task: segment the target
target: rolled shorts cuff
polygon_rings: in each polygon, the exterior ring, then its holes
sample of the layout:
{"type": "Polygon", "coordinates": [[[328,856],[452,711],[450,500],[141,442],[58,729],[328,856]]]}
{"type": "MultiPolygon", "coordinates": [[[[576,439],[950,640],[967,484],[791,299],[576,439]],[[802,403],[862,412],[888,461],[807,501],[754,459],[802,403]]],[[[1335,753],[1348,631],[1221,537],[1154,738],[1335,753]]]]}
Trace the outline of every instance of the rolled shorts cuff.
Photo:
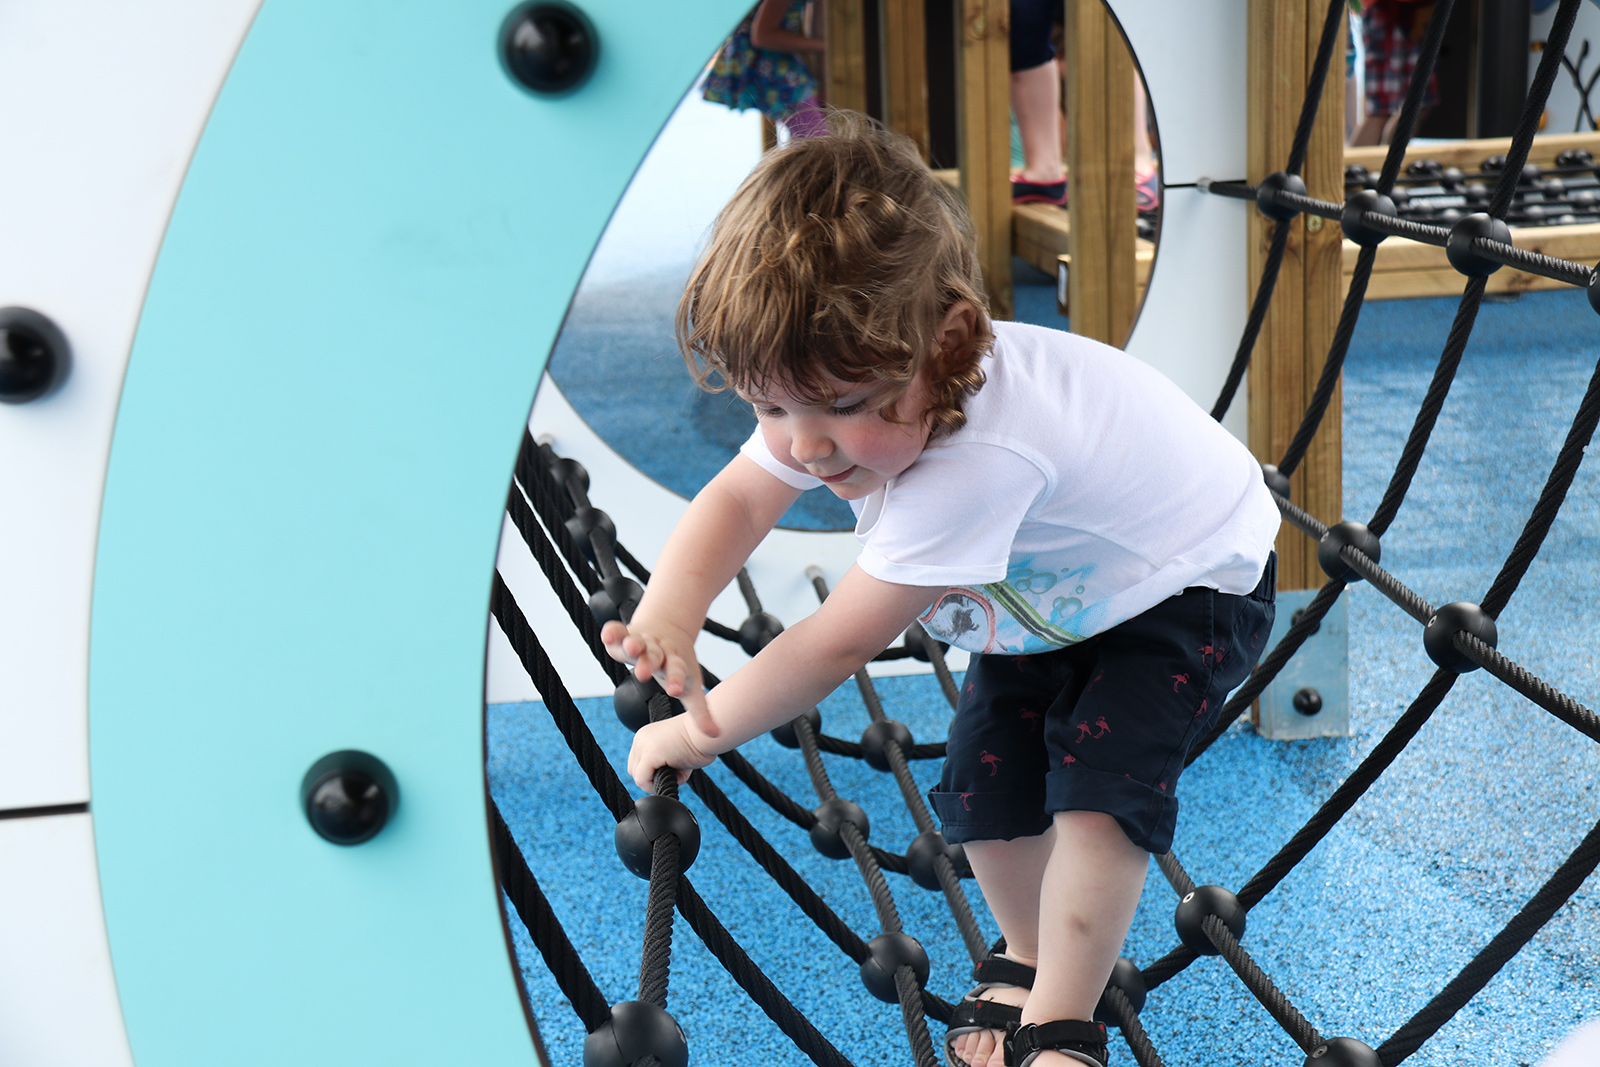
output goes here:
{"type": "Polygon", "coordinates": [[[1095,811],[1115,817],[1132,843],[1156,855],[1170,851],[1177,822],[1179,803],[1175,796],[1127,776],[1095,770],[1080,765],[1054,769],[1045,777],[1046,809],[1051,814],[1068,811],[1095,811]]]}
{"type": "Polygon", "coordinates": [[[1041,810],[1038,791],[970,793],[942,792],[935,789],[928,793],[930,802],[939,817],[944,838],[950,844],[989,840],[1009,840],[1043,834],[1051,824],[1051,817],[1041,810]]]}

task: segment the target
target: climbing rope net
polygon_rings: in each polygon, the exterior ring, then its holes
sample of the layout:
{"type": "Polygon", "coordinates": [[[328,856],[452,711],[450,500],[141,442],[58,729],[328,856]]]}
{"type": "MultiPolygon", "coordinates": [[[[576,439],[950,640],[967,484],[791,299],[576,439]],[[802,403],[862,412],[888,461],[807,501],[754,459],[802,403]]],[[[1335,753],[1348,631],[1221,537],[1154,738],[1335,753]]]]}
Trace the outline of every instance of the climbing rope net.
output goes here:
{"type": "MultiPolygon", "coordinates": [[[[1291,445],[1263,474],[1286,520],[1317,541],[1317,558],[1329,578],[1225,706],[1189,760],[1199,758],[1251,705],[1320,624],[1350,582],[1364,580],[1422,625],[1424,649],[1438,668],[1390,728],[1307,822],[1238,890],[1196,883],[1173,852],[1156,858],[1179,899],[1175,914],[1178,946],[1146,967],[1119,960],[1101,1001],[1101,1020],[1119,1028],[1140,1067],[1164,1064],[1140,1020],[1147,994],[1203,956],[1219,956],[1316,1067],[1391,1067],[1405,1060],[1461,1010],[1579,888],[1600,862],[1598,822],[1523,906],[1416,1014],[1375,1047],[1353,1036],[1326,1036],[1289,1000],[1241,943],[1247,917],[1331,831],[1419,733],[1461,675],[1480,668],[1579,733],[1600,743],[1600,716],[1497,651],[1496,625],[1556,519],[1600,418],[1600,365],[1596,369],[1522,532],[1481,600],[1434,606],[1379,566],[1381,539],[1397,517],[1465,350],[1490,275],[1504,265],[1585,288],[1591,305],[1600,312],[1600,270],[1514,247],[1506,222],[1548,94],[1561,66],[1580,0],[1561,0],[1517,130],[1483,210],[1434,224],[1411,217],[1395,186],[1454,0],[1435,4],[1383,169],[1342,204],[1312,199],[1299,175],[1347,2],[1331,0],[1287,166],[1259,183],[1203,181],[1212,194],[1254,200],[1274,226],[1263,273],[1239,347],[1212,414],[1219,419],[1233,402],[1267,312],[1295,214],[1335,219],[1360,251],[1320,380],[1291,445]],[[1290,477],[1305,456],[1337,385],[1381,242],[1394,235],[1440,247],[1467,281],[1435,372],[1383,497],[1368,522],[1323,523],[1290,501],[1290,477]]],[[[773,733],[779,743],[798,751],[821,804],[812,810],[793,799],[734,750],[719,762],[782,818],[807,831],[819,853],[855,862],[870,896],[881,932],[864,941],[778,852],[705,771],[694,771],[687,784],[730,835],[859,970],[869,993],[900,1008],[913,1061],[921,1067],[940,1063],[926,1019],[948,1022],[953,1005],[928,990],[929,960],[920,943],[905,933],[885,872],[907,875],[919,886],[943,895],[965,948],[975,962],[991,950],[961,887],[969,873],[959,847],[944,843],[913,780],[911,761],[943,756],[943,744],[915,744],[907,727],[888,717],[865,670],[856,679],[872,722],[858,742],[825,735],[815,710],[773,733]],[[871,845],[864,809],[836,793],[822,754],[861,759],[892,775],[918,832],[904,855],[871,845]]],[[[697,893],[686,873],[699,849],[700,831],[669,770],[658,772],[655,795],[632,801],[501,576],[496,575],[490,607],[583,772],[617,823],[616,843],[625,866],[649,881],[637,996],[616,1004],[604,997],[561,926],[492,801],[492,832],[503,888],[584,1029],[586,1067],[688,1063],[688,1043],[667,1009],[674,915],[680,915],[756,1004],[815,1064],[838,1067],[851,1063],[760,970],[697,893]]],[[[596,660],[616,684],[616,713],[631,730],[682,709],[604,654],[598,628],[631,610],[650,574],[618,541],[612,520],[589,503],[587,475],[578,463],[525,435],[507,512],[596,660]]],[[[750,615],[738,629],[707,620],[705,630],[755,653],[780,630],[743,572],[738,582],[750,615]]],[[[951,705],[957,690],[939,644],[915,627],[888,656],[926,659],[951,705]]],[[[809,574],[820,599],[828,590],[815,570],[809,574]]]]}

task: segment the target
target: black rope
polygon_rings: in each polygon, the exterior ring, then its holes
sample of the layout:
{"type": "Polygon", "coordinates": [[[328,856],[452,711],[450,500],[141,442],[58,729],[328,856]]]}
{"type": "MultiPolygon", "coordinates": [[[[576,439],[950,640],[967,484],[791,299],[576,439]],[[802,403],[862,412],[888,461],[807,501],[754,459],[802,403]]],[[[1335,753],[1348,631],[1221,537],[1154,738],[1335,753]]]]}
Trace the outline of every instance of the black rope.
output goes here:
{"type": "Polygon", "coordinates": [[[611,1018],[610,1003],[601,992],[556,917],[494,801],[488,801],[492,841],[500,883],[563,995],[572,1006],[587,1032],[592,1033],[611,1018]]]}
{"type": "Polygon", "coordinates": [[[1583,884],[1600,863],[1600,823],[1597,823],[1569,856],[1510,922],[1419,1012],[1376,1050],[1385,1067],[1393,1067],[1411,1054],[1471,1000],[1583,884]]]}

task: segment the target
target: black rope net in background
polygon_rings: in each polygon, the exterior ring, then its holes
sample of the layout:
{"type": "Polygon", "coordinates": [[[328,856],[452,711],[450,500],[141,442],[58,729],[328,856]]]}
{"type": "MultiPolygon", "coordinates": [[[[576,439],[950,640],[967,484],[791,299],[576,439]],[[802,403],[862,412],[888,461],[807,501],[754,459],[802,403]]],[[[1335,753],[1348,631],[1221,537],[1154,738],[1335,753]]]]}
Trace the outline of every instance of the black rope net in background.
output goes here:
{"type": "MultiPolygon", "coordinates": [[[[1282,261],[1290,220],[1301,212],[1336,220],[1361,250],[1317,390],[1285,456],[1262,471],[1286,520],[1313,538],[1328,581],[1225,705],[1216,726],[1190,757],[1197,758],[1248,708],[1317,627],[1349,582],[1365,579],[1423,626],[1424,647],[1438,669],[1367,756],[1292,838],[1237,891],[1196,883],[1172,852],[1156,859],[1178,896],[1177,947],[1145,968],[1120,960],[1101,1002],[1101,1020],[1119,1028],[1141,1067],[1164,1063],[1139,1022],[1146,995],[1204,955],[1219,955],[1317,1067],[1392,1067],[1406,1059],[1468,1003],[1582,885],[1600,862],[1600,823],[1596,824],[1525,905],[1421,1010],[1375,1047],[1353,1037],[1325,1037],[1281,992],[1240,943],[1247,916],[1332,829],[1422,729],[1461,674],[1481,668],[1593,741],[1600,741],[1600,716],[1497,651],[1496,624],[1552,526],[1600,418],[1600,365],[1594,374],[1523,531],[1480,601],[1433,606],[1378,565],[1381,538],[1399,513],[1465,349],[1490,274],[1504,264],[1585,288],[1600,311],[1600,275],[1592,268],[1516,249],[1505,223],[1581,0],[1562,0],[1518,126],[1484,210],[1436,226],[1405,217],[1395,185],[1454,0],[1436,2],[1393,140],[1379,177],[1341,205],[1309,198],[1298,175],[1347,1],[1331,0],[1287,168],[1255,184],[1202,182],[1211,193],[1254,200],[1277,225],[1243,338],[1213,414],[1221,418],[1244,376],[1282,261]],[[1324,416],[1361,311],[1378,244],[1391,235],[1444,247],[1452,266],[1468,279],[1436,369],[1387,489],[1369,521],[1324,524],[1289,501],[1289,482],[1324,416]]],[[[926,1021],[948,1022],[953,1005],[925,989],[930,963],[920,944],[905,933],[884,872],[902,874],[944,897],[968,953],[976,961],[989,951],[964,894],[965,860],[937,831],[911,774],[909,761],[943,756],[943,744],[915,744],[907,727],[888,718],[865,670],[856,679],[872,722],[858,743],[826,735],[814,710],[773,734],[781,743],[800,752],[820,804],[808,809],[766,779],[735,750],[719,762],[782,817],[808,832],[818,852],[855,862],[881,927],[868,941],[852,930],[761,835],[704,771],[694,771],[687,783],[729,833],[859,970],[870,994],[900,1006],[913,1062],[922,1067],[940,1063],[926,1021]],[[903,856],[868,844],[866,812],[836,793],[821,754],[861,758],[893,777],[919,833],[903,856]]],[[[503,580],[496,574],[491,608],[583,771],[618,824],[616,843],[625,865],[650,882],[636,998],[613,1005],[603,996],[556,919],[492,801],[491,827],[503,887],[588,1035],[583,1056],[587,1067],[688,1063],[687,1043],[667,1009],[674,912],[680,915],[758,1006],[817,1064],[838,1067],[850,1063],[769,981],[701,900],[686,873],[699,846],[699,831],[669,771],[658,773],[656,794],[634,802],[612,769],[503,580]]],[[[652,684],[642,685],[603,652],[598,627],[632,609],[650,575],[617,541],[613,523],[587,500],[587,473],[525,436],[507,512],[597,661],[617,685],[616,712],[633,729],[681,710],[652,684]]],[[[754,652],[781,629],[743,573],[738,583],[751,614],[737,630],[708,620],[705,630],[754,652]]],[[[917,628],[885,656],[915,656],[930,662],[949,702],[957,696],[941,647],[917,628]]],[[[819,574],[811,574],[819,598],[827,594],[819,574]]]]}

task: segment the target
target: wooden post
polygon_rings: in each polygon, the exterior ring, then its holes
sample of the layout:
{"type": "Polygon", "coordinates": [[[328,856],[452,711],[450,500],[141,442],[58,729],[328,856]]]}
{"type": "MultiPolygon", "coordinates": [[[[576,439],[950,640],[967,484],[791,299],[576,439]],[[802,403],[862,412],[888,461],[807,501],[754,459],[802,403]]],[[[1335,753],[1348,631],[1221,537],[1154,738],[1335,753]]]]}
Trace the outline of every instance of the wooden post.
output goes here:
{"type": "Polygon", "coordinates": [[[913,138],[926,161],[930,154],[930,129],[928,103],[925,12],[923,0],[882,0],[881,19],[883,47],[883,82],[887,126],[913,138]]]}
{"type": "Polygon", "coordinates": [[[1068,278],[1071,331],[1120,347],[1126,343],[1139,307],[1136,286],[1137,217],[1133,139],[1135,66],[1123,35],[1101,0],[1065,0],[1065,44],[1071,269],[1068,278]]]}
{"type": "MultiPolygon", "coordinates": [[[[1287,223],[1292,229],[1270,309],[1255,348],[1249,372],[1249,444],[1259,461],[1276,464],[1293,438],[1314,391],[1336,328],[1342,296],[1340,226],[1314,216],[1298,215],[1287,223]]],[[[1253,184],[1286,166],[1327,9],[1326,0],[1249,0],[1248,123],[1247,174],[1253,184]]],[[[1310,449],[1291,478],[1291,496],[1297,505],[1329,525],[1342,520],[1341,395],[1337,389],[1310,449]]],[[[1343,200],[1343,161],[1344,95],[1341,88],[1343,39],[1341,35],[1321,100],[1302,176],[1311,197],[1338,202],[1343,200]]],[[[1286,523],[1278,539],[1280,590],[1319,588],[1327,578],[1316,562],[1314,542],[1286,523]]],[[[1265,261],[1273,224],[1251,207],[1249,225],[1251,297],[1265,261]]]]}
{"type": "Polygon", "coordinates": [[[956,6],[959,45],[958,98],[959,162],[961,184],[977,235],[980,260],[993,316],[1002,320],[1014,317],[1011,271],[1010,131],[1009,14],[1007,0],[959,0],[956,6]]]}
{"type": "Polygon", "coordinates": [[[824,15],[824,31],[827,42],[824,85],[824,99],[828,106],[865,113],[867,109],[867,89],[864,0],[827,0],[824,15]]]}

